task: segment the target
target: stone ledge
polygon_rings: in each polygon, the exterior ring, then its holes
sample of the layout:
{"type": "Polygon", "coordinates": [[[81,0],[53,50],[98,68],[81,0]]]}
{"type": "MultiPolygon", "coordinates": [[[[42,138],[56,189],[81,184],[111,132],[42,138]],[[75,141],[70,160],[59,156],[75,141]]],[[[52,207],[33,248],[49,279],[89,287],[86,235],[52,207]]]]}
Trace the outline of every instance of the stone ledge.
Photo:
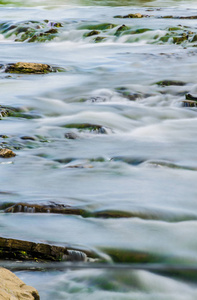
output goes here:
{"type": "Polygon", "coordinates": [[[5,300],[39,300],[40,298],[38,292],[35,288],[32,287],[27,285],[14,274],[8,270],[0,267],[0,299],[5,300]]]}

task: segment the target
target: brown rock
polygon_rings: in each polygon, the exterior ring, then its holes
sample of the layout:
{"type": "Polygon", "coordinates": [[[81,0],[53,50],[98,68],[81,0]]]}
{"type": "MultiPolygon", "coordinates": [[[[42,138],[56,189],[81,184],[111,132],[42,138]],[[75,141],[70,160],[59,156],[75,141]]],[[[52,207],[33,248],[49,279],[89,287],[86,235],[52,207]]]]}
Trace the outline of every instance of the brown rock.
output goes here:
{"type": "Polygon", "coordinates": [[[27,285],[14,274],[8,270],[3,268],[0,268],[0,299],[9,300],[39,300],[40,298],[38,292],[35,288],[32,287],[27,285]]]}
{"type": "Polygon", "coordinates": [[[0,152],[0,157],[7,158],[13,157],[17,155],[11,150],[9,149],[1,149],[0,152]]]}
{"type": "Polygon", "coordinates": [[[5,71],[5,72],[12,73],[21,73],[38,74],[43,74],[51,72],[51,68],[50,66],[46,64],[36,63],[18,62],[19,63],[12,64],[8,66],[7,67],[5,71]]]}
{"type": "Polygon", "coordinates": [[[145,17],[143,15],[139,13],[134,13],[136,14],[129,14],[125,16],[122,17],[124,18],[140,18],[145,17]]]}

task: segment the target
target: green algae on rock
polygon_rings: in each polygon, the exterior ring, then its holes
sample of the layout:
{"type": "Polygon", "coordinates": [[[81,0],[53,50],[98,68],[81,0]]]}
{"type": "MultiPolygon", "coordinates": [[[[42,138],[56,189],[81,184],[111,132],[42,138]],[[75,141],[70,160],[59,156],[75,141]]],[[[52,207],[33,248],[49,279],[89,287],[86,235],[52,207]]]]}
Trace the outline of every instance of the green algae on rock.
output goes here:
{"type": "Polygon", "coordinates": [[[22,73],[29,74],[45,74],[51,72],[53,72],[52,71],[51,67],[47,64],[36,63],[18,62],[14,64],[12,64],[7,66],[5,72],[8,73],[17,73],[24,74],[22,73]]]}
{"type": "Polygon", "coordinates": [[[197,102],[197,97],[194,96],[188,93],[188,94],[185,95],[186,100],[192,100],[197,102]]]}
{"type": "Polygon", "coordinates": [[[84,34],[84,37],[90,37],[96,35],[98,35],[100,32],[101,31],[93,30],[88,33],[84,34]]]}
{"type": "Polygon", "coordinates": [[[57,262],[61,261],[84,262],[95,262],[100,258],[96,252],[86,249],[80,249],[73,247],[67,247],[59,246],[43,243],[36,243],[34,242],[15,239],[0,237],[0,260],[17,260],[28,261],[45,262],[52,261],[57,262]]]}
{"type": "MultiPolygon", "coordinates": [[[[24,260],[47,261],[61,261],[63,260],[68,261],[73,260],[72,255],[70,255],[69,250],[69,248],[52,245],[41,243],[35,243],[33,242],[14,239],[4,238],[0,237],[0,259],[20,260],[24,260]]],[[[85,255],[81,256],[81,260],[85,261],[87,257],[85,253],[82,253],[85,255]]]]}
{"type": "Polygon", "coordinates": [[[97,36],[99,37],[97,37],[93,40],[97,43],[102,41],[107,38],[105,37],[97,36]]]}
{"type": "Polygon", "coordinates": [[[181,81],[171,80],[164,80],[156,82],[157,85],[165,87],[163,86],[182,86],[186,85],[186,83],[181,81]]]}
{"type": "Polygon", "coordinates": [[[117,25],[110,23],[102,23],[100,24],[93,24],[83,25],[77,28],[80,29],[96,30],[101,30],[103,31],[111,29],[117,26],[117,25]]]}
{"type": "Polygon", "coordinates": [[[15,39],[16,42],[25,42],[23,41],[32,42],[44,42],[49,41],[55,38],[58,34],[59,33],[58,28],[63,27],[62,23],[58,22],[54,22],[47,20],[42,21],[44,22],[35,21],[31,21],[21,22],[13,24],[10,24],[10,22],[2,23],[0,25],[0,33],[1,33],[7,38],[13,36],[17,37],[15,39]]]}
{"type": "Polygon", "coordinates": [[[130,29],[130,27],[129,27],[124,24],[119,27],[118,28],[115,33],[116,36],[118,36],[125,31],[130,29]]]}

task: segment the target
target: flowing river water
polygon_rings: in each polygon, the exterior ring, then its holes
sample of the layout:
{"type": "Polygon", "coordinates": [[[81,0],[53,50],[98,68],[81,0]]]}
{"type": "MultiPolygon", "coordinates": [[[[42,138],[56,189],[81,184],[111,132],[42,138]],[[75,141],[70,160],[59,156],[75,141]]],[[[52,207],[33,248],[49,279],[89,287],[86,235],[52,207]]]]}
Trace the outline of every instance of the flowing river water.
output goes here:
{"type": "Polygon", "coordinates": [[[0,147],[12,149],[17,155],[13,158],[0,158],[0,203],[16,203],[43,204],[54,203],[75,206],[96,213],[89,217],[72,215],[25,213],[0,213],[0,236],[5,237],[84,249],[98,253],[107,263],[68,265],[64,263],[27,266],[19,262],[1,261],[1,265],[13,269],[22,280],[38,289],[42,300],[78,299],[187,300],[197,299],[197,240],[195,236],[197,228],[197,192],[196,188],[197,170],[197,142],[196,138],[197,118],[196,102],[185,102],[188,95],[197,96],[197,6],[196,1],[94,0],[61,0],[53,1],[19,0],[0,1],[0,99],[0,106],[16,108],[19,112],[13,116],[2,116],[0,122],[0,147]],[[4,72],[6,64],[17,62],[43,63],[59,68],[58,72],[47,74],[9,74],[4,72]],[[139,14],[129,18],[128,14],[139,14]]]}

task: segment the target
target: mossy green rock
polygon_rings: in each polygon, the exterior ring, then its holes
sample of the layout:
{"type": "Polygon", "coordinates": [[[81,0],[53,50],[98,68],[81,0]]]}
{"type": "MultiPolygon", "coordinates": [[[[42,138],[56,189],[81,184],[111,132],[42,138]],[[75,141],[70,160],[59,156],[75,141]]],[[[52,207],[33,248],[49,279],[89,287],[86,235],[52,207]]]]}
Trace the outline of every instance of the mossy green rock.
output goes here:
{"type": "Polygon", "coordinates": [[[96,30],[94,30],[90,31],[90,32],[85,34],[84,36],[86,37],[90,37],[96,35],[98,35],[100,32],[96,30]]]}
{"type": "Polygon", "coordinates": [[[188,39],[188,36],[185,34],[181,35],[183,36],[179,36],[173,37],[173,43],[176,44],[180,44],[188,39]]]}
{"type": "Polygon", "coordinates": [[[19,62],[14,64],[8,65],[5,71],[5,72],[10,73],[16,73],[37,74],[45,74],[51,72],[52,72],[52,70],[50,66],[46,64],[36,63],[19,62]]]}
{"type": "Polygon", "coordinates": [[[131,29],[130,28],[123,24],[123,25],[120,26],[115,33],[116,36],[120,36],[119,35],[127,30],[131,29]]]}
{"type": "Polygon", "coordinates": [[[117,26],[117,25],[110,23],[102,23],[100,24],[92,24],[80,26],[79,29],[83,29],[96,30],[108,30],[113,28],[117,26]]]}
{"type": "Polygon", "coordinates": [[[57,36],[59,32],[59,28],[64,26],[61,23],[57,22],[52,22],[47,20],[41,21],[43,22],[34,21],[18,22],[20,23],[13,24],[10,22],[0,23],[0,33],[4,35],[7,38],[14,36],[16,37],[15,41],[18,42],[25,42],[23,41],[32,42],[44,42],[49,41],[56,37],[57,36]]]}
{"type": "Polygon", "coordinates": [[[106,39],[104,38],[106,37],[101,37],[99,36],[97,37],[93,40],[97,43],[101,42],[106,39]]]}
{"type": "Polygon", "coordinates": [[[156,82],[157,85],[165,87],[163,86],[183,86],[187,83],[181,82],[183,81],[169,80],[164,80],[156,82]]]}

